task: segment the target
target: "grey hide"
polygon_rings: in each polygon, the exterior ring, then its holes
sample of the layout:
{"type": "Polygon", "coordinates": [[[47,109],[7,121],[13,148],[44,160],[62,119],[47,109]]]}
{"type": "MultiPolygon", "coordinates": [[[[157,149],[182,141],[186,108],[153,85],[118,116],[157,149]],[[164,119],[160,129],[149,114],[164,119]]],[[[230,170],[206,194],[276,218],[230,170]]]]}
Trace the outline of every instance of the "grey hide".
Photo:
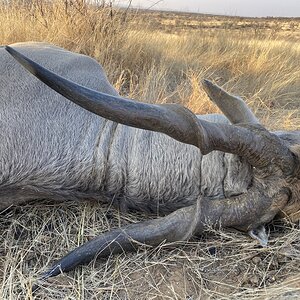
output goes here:
{"type": "MultiPolygon", "coordinates": [[[[81,199],[98,199],[111,202],[122,210],[133,209],[164,214],[195,203],[201,192],[206,198],[219,199],[244,193],[251,182],[252,168],[242,159],[235,155],[214,151],[203,157],[199,149],[193,146],[181,143],[163,134],[129,127],[108,121],[85,110],[59,95],[30,74],[20,65],[1,47],[0,52],[0,154],[1,173],[0,184],[0,210],[28,200],[51,199],[58,200],[81,199]]],[[[53,72],[82,85],[112,95],[119,95],[108,80],[101,66],[91,58],[64,50],[54,46],[42,43],[19,43],[11,46],[53,72]]],[[[198,117],[214,122],[229,122],[223,115],[209,115],[198,117]]]]}

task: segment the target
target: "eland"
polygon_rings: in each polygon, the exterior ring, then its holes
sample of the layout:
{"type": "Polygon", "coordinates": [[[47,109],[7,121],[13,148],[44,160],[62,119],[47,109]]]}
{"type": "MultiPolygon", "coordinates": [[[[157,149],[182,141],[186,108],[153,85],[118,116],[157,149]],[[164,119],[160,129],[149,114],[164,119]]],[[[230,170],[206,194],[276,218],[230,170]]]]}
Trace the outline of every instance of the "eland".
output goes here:
{"type": "Polygon", "coordinates": [[[0,48],[0,123],[1,129],[0,158],[1,169],[0,188],[0,209],[42,199],[63,200],[99,199],[111,203],[122,211],[133,210],[158,213],[162,217],[115,229],[104,234],[75,249],[53,265],[42,277],[47,278],[69,270],[80,264],[90,262],[95,256],[102,257],[122,251],[134,251],[140,243],[156,246],[163,242],[183,241],[200,234],[209,226],[216,228],[231,227],[248,233],[265,245],[268,239],[263,226],[275,217],[287,217],[294,221],[300,218],[300,131],[271,132],[263,126],[241,98],[231,95],[208,80],[203,80],[203,86],[209,97],[220,109],[224,115],[212,115],[198,116],[180,104],[148,104],[121,97],[109,82],[103,69],[94,59],[44,43],[19,43],[0,48]]]}

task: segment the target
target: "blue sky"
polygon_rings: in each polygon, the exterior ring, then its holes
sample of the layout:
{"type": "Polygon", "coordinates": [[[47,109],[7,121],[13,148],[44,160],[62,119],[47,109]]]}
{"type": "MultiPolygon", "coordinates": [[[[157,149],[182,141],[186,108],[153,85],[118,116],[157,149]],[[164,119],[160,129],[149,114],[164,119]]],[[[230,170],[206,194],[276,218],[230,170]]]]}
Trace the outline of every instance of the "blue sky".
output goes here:
{"type": "MultiPolygon", "coordinates": [[[[204,13],[223,14],[228,15],[257,17],[266,16],[300,17],[300,0],[163,0],[153,7],[157,9],[164,9],[186,11],[204,13]]],[[[132,5],[136,7],[148,8],[159,1],[151,0],[132,0],[132,5]]],[[[129,2],[125,0],[115,0],[115,3],[119,3],[125,5],[129,2]]]]}

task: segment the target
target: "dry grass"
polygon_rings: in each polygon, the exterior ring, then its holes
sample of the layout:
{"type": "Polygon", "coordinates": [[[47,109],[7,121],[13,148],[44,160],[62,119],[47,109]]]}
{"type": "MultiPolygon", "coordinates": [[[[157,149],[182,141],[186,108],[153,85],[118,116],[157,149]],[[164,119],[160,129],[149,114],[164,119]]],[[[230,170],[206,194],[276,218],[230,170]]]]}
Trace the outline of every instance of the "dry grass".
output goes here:
{"type": "MultiPolygon", "coordinates": [[[[299,229],[290,224],[273,224],[271,238],[269,247],[264,249],[259,247],[256,242],[238,232],[232,231],[210,232],[200,239],[176,245],[176,248],[166,244],[153,249],[149,248],[142,249],[136,254],[123,254],[90,263],[71,272],[52,279],[36,292],[36,299],[196,299],[289,299],[293,295],[300,296],[299,274],[300,240],[299,229]]],[[[46,266],[83,242],[111,228],[145,219],[145,216],[129,215],[122,215],[108,207],[94,203],[85,202],[80,204],[72,202],[57,204],[50,204],[45,202],[13,209],[1,215],[1,271],[2,283],[0,287],[2,299],[33,299],[30,289],[38,273],[45,270],[46,266]]]]}
{"type": "MultiPolygon", "coordinates": [[[[39,1],[31,3],[26,7],[13,3],[7,6],[3,1],[0,10],[0,38],[1,44],[30,40],[47,41],[94,57],[103,64],[111,80],[121,93],[137,99],[159,102],[181,102],[200,114],[217,111],[204,94],[200,81],[205,77],[214,80],[228,90],[245,98],[250,106],[270,128],[300,129],[300,69],[300,44],[291,36],[299,34],[299,20],[260,20],[261,28],[254,20],[211,18],[209,25],[207,19],[197,22],[189,16],[180,17],[180,22],[168,22],[166,17],[156,15],[156,22],[165,26],[164,30],[125,14],[106,7],[96,9],[75,1],[47,3],[39,1]],[[274,21],[277,28],[272,31],[274,21]]],[[[291,224],[272,224],[270,248],[262,249],[251,239],[235,231],[209,232],[205,237],[180,245],[176,248],[164,245],[154,249],[142,249],[136,254],[122,254],[84,266],[52,280],[36,293],[36,299],[240,299],[293,299],[300,298],[299,273],[300,262],[299,229],[291,224]]],[[[108,207],[94,203],[85,202],[80,204],[72,202],[54,204],[45,202],[30,204],[1,213],[0,235],[0,299],[33,299],[30,289],[37,276],[46,266],[86,240],[112,228],[147,218],[140,215],[122,215],[108,207]]]]}

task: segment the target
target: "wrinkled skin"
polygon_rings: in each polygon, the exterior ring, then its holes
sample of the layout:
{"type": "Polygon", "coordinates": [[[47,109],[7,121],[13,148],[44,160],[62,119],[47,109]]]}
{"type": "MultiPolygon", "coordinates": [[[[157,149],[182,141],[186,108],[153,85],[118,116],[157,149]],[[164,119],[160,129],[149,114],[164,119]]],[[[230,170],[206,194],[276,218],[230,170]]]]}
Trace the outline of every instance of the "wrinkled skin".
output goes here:
{"type": "MultiPolygon", "coordinates": [[[[5,50],[0,48],[0,68],[5,71],[0,75],[0,132],[1,136],[0,151],[1,172],[0,177],[0,209],[19,204],[32,199],[36,201],[47,198],[57,200],[105,199],[123,211],[134,210],[156,213],[162,215],[172,212],[179,208],[194,204],[201,193],[208,199],[224,198],[246,192],[252,177],[252,168],[245,160],[234,155],[215,151],[205,156],[195,147],[187,144],[181,143],[163,134],[125,126],[102,118],[77,106],[47,87],[24,70],[5,50]]],[[[38,62],[76,82],[88,87],[115,96],[119,95],[108,81],[103,69],[91,58],[66,51],[50,45],[38,43],[21,43],[13,46],[38,62]]],[[[229,123],[225,117],[220,115],[209,115],[200,117],[211,122],[229,123]]]]}
{"type": "Polygon", "coordinates": [[[232,227],[248,232],[262,243],[266,243],[262,227],[276,216],[289,218],[294,221],[299,220],[300,168],[300,131],[272,133],[265,129],[247,106],[240,98],[232,96],[208,81],[203,82],[204,88],[213,102],[218,106],[227,118],[219,116],[198,117],[182,106],[173,104],[161,105],[144,104],[120,97],[109,83],[101,67],[92,59],[44,44],[19,44],[12,46],[33,60],[70,80],[59,77],[24,57],[10,48],[6,49],[33,74],[64,97],[59,95],[31,76],[1,48],[0,64],[5,71],[0,79],[1,92],[2,130],[4,142],[1,147],[3,177],[1,181],[0,208],[18,204],[31,199],[67,199],[98,198],[102,196],[124,210],[131,209],[156,212],[167,215],[163,218],[131,225],[107,233],[74,250],[55,264],[43,277],[47,278],[69,270],[79,264],[89,262],[95,255],[102,257],[124,250],[131,251],[136,249],[138,243],[156,245],[164,241],[172,242],[187,239],[195,234],[201,234],[207,225],[215,227],[232,227]]]}

